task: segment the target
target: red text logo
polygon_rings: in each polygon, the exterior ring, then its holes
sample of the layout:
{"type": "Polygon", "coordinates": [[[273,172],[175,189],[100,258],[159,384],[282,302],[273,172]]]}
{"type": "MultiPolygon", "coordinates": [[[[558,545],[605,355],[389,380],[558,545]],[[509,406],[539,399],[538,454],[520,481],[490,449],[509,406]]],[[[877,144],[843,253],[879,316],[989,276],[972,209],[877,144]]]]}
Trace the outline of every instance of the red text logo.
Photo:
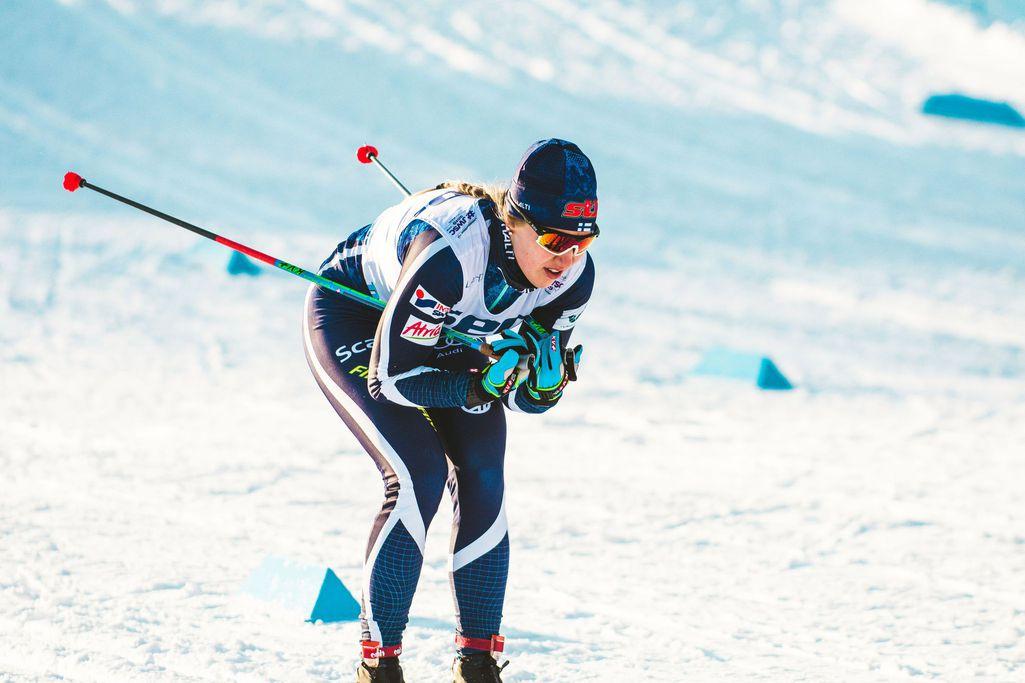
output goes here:
{"type": "Polygon", "coordinates": [[[562,216],[573,218],[596,218],[597,214],[597,199],[581,202],[570,202],[566,204],[562,216]]]}
{"type": "Polygon", "coordinates": [[[428,325],[420,321],[418,321],[413,324],[406,327],[401,334],[404,336],[410,336],[418,338],[429,338],[439,336],[440,332],[440,326],[434,326],[428,325]]]}

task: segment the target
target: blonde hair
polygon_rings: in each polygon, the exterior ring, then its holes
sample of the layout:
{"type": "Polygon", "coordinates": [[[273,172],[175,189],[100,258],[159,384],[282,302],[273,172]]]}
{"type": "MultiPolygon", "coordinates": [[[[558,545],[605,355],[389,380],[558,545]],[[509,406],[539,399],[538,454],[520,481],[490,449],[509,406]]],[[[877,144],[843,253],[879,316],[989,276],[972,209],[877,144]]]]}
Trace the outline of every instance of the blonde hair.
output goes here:
{"type": "Polygon", "coordinates": [[[447,180],[434,187],[422,190],[415,194],[420,194],[441,189],[448,189],[477,198],[488,200],[494,203],[497,216],[502,222],[511,227],[512,218],[507,211],[506,200],[509,190],[509,186],[501,183],[476,183],[459,180],[447,180]]]}

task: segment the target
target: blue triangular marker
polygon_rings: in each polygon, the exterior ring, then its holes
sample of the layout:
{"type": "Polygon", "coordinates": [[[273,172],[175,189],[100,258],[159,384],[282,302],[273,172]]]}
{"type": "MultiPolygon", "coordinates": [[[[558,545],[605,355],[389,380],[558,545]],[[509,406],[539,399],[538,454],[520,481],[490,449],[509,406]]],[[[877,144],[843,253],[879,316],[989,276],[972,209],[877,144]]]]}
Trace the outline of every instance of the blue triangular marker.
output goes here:
{"type": "Polygon", "coordinates": [[[313,622],[320,621],[327,623],[358,620],[360,615],[360,606],[334,572],[328,567],[319,594],[310,617],[307,621],[313,622]]]}
{"type": "Polygon", "coordinates": [[[274,556],[267,556],[240,586],[242,592],[262,601],[270,602],[285,608],[299,618],[304,614],[309,614],[308,622],[335,622],[359,619],[360,607],[333,570],[274,556]]]}
{"type": "Polygon", "coordinates": [[[757,387],[768,390],[790,390],[794,387],[769,358],[762,358],[757,380],[757,387]]]}
{"type": "Polygon", "coordinates": [[[234,250],[227,265],[227,272],[232,275],[250,275],[255,276],[260,274],[260,268],[243,254],[234,250]]]}
{"type": "Polygon", "coordinates": [[[790,390],[794,387],[769,357],[758,354],[724,348],[712,348],[705,351],[699,362],[691,372],[698,376],[711,376],[744,380],[755,383],[758,388],[769,390],[790,390]]]}

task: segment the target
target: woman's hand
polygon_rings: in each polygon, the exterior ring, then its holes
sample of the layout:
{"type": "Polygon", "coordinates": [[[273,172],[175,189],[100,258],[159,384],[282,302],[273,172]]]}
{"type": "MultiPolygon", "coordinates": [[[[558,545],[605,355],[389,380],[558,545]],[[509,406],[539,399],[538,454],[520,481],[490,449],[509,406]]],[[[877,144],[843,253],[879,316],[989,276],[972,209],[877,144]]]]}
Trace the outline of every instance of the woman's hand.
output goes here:
{"type": "Polygon", "coordinates": [[[534,362],[534,357],[529,352],[529,345],[521,334],[508,329],[503,334],[503,338],[490,344],[491,351],[499,358],[482,370],[478,378],[471,378],[467,399],[467,407],[475,407],[500,398],[515,390],[526,380],[534,362]]]}
{"type": "Polygon", "coordinates": [[[577,377],[576,373],[582,353],[582,346],[579,345],[572,349],[562,347],[560,331],[543,334],[528,324],[525,328],[533,359],[525,388],[531,399],[537,404],[552,404],[558,401],[566,384],[571,381],[575,381],[577,377]]]}

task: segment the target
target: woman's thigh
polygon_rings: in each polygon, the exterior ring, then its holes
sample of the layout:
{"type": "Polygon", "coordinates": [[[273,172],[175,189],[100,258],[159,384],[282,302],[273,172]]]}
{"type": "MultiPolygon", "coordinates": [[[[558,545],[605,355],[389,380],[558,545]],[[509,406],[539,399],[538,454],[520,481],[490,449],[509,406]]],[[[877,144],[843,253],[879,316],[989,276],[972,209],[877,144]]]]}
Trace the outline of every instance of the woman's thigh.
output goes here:
{"type": "Polygon", "coordinates": [[[304,339],[307,358],[317,382],[338,414],[378,466],[386,483],[386,494],[393,507],[417,505],[421,522],[404,520],[410,532],[421,545],[425,527],[436,511],[445,485],[447,466],[444,448],[433,426],[419,409],[373,400],[367,388],[366,374],[377,323],[375,312],[313,286],[307,296],[304,326],[304,339]]]}
{"type": "Polygon", "coordinates": [[[505,409],[500,403],[493,403],[488,411],[483,413],[468,413],[458,409],[430,410],[431,414],[454,470],[455,485],[453,489],[459,530],[455,547],[462,547],[490,531],[502,515],[504,495],[504,464],[506,437],[505,409]]]}

